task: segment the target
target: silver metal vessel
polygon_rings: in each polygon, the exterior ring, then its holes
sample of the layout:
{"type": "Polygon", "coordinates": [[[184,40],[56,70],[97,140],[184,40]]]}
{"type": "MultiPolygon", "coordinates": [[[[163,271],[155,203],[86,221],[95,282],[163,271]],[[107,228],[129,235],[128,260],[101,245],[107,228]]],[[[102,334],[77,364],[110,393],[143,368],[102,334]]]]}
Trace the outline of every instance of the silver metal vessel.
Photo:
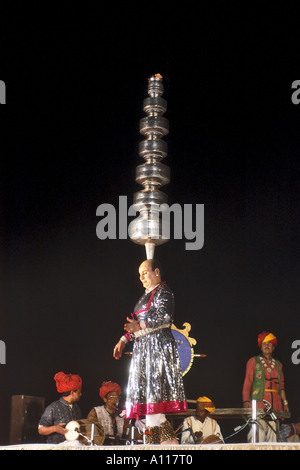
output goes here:
{"type": "Polygon", "coordinates": [[[162,225],[161,216],[164,209],[162,205],[167,203],[167,195],[159,189],[170,182],[170,168],[161,162],[168,155],[168,148],[167,144],[163,139],[169,132],[169,122],[167,118],[163,116],[167,110],[167,101],[162,97],[164,90],[163,79],[160,74],[156,74],[148,80],[148,97],[143,100],[143,109],[147,116],[140,120],[139,132],[146,138],[139,143],[139,156],[144,159],[144,163],[136,167],[136,182],[144,187],[143,189],[135,193],[133,199],[133,208],[141,214],[129,224],[128,230],[130,239],[135,243],[145,246],[147,259],[153,259],[156,246],[165,243],[169,240],[162,232],[162,225]]]}

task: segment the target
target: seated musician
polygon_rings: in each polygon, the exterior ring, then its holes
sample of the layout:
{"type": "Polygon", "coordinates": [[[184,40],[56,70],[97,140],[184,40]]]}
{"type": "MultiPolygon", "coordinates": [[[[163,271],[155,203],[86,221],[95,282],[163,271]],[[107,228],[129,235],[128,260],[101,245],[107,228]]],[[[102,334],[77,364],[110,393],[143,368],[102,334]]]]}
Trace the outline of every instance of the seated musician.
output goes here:
{"type": "MultiPolygon", "coordinates": [[[[99,390],[99,396],[104,401],[104,405],[94,407],[88,414],[87,419],[99,423],[103,426],[105,433],[105,440],[103,445],[116,445],[125,444],[127,437],[129,440],[129,432],[128,428],[129,420],[122,417],[122,413],[119,412],[118,408],[121,396],[121,388],[119,384],[109,381],[103,383],[99,390]]],[[[138,438],[137,433],[134,438],[138,438]]]]}
{"type": "Polygon", "coordinates": [[[208,398],[204,396],[197,399],[196,412],[195,416],[191,416],[185,419],[183,423],[181,439],[181,444],[199,444],[218,443],[222,443],[223,439],[221,431],[217,421],[209,417],[209,414],[215,412],[215,407],[212,401],[208,398]]]}
{"type": "Polygon", "coordinates": [[[65,435],[67,431],[64,426],[71,421],[81,419],[82,417],[81,411],[77,403],[80,399],[81,396],[82,380],[80,376],[76,374],[66,374],[62,372],[58,372],[54,377],[56,384],[57,391],[61,395],[60,399],[55,401],[47,406],[39,422],[38,432],[40,435],[47,436],[47,443],[59,444],[65,441],[65,435]]]}

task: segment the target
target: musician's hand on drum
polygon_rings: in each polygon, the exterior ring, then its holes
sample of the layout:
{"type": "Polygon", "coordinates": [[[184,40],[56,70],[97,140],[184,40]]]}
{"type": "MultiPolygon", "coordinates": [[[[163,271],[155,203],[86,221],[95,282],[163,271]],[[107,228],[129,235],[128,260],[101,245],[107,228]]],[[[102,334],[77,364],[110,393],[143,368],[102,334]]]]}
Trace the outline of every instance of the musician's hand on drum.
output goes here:
{"type": "Polygon", "coordinates": [[[125,323],[124,326],[124,330],[125,330],[130,333],[133,333],[140,330],[139,322],[135,320],[131,319],[128,316],[127,319],[128,323],[125,323]]]}
{"type": "Polygon", "coordinates": [[[64,435],[67,433],[67,429],[64,427],[66,423],[59,423],[59,424],[51,426],[41,426],[38,428],[38,432],[40,435],[47,436],[51,434],[56,433],[64,435]]]}
{"type": "Polygon", "coordinates": [[[57,425],[53,426],[55,429],[54,433],[55,432],[59,434],[65,435],[67,433],[67,429],[64,427],[66,423],[60,423],[57,425]]]}
{"type": "Polygon", "coordinates": [[[194,433],[196,438],[196,442],[200,442],[203,436],[203,433],[201,431],[197,431],[194,433]]]}
{"type": "Polygon", "coordinates": [[[113,357],[118,360],[122,355],[123,351],[125,347],[125,343],[121,338],[115,347],[113,351],[113,357]]]}

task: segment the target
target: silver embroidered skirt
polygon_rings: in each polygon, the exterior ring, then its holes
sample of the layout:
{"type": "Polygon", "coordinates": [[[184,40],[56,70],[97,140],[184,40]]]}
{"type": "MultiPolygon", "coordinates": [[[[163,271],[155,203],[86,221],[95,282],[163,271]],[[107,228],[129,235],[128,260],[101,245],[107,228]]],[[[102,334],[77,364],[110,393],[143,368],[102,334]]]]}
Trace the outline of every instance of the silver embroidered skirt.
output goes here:
{"type": "Polygon", "coordinates": [[[131,418],[138,418],[142,415],[161,413],[175,413],[187,410],[179,356],[175,340],[170,327],[173,321],[174,299],[173,294],[167,286],[160,284],[154,292],[143,295],[137,304],[133,315],[139,322],[141,331],[134,340],[127,390],[126,407],[126,417],[131,418]]]}

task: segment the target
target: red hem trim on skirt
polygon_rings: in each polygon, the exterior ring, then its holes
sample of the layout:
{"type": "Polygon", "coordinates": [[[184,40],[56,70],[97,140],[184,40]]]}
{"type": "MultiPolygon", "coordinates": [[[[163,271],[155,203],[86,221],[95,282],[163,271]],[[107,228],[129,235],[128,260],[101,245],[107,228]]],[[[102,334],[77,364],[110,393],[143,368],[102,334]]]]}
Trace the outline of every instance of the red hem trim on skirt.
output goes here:
{"type": "Polygon", "coordinates": [[[163,413],[161,414],[170,413],[176,413],[183,412],[188,410],[188,406],[185,401],[181,402],[177,401],[171,401],[169,402],[150,403],[144,404],[136,403],[130,408],[126,408],[126,418],[133,419],[137,419],[141,416],[144,416],[150,414],[156,414],[163,413]]]}

